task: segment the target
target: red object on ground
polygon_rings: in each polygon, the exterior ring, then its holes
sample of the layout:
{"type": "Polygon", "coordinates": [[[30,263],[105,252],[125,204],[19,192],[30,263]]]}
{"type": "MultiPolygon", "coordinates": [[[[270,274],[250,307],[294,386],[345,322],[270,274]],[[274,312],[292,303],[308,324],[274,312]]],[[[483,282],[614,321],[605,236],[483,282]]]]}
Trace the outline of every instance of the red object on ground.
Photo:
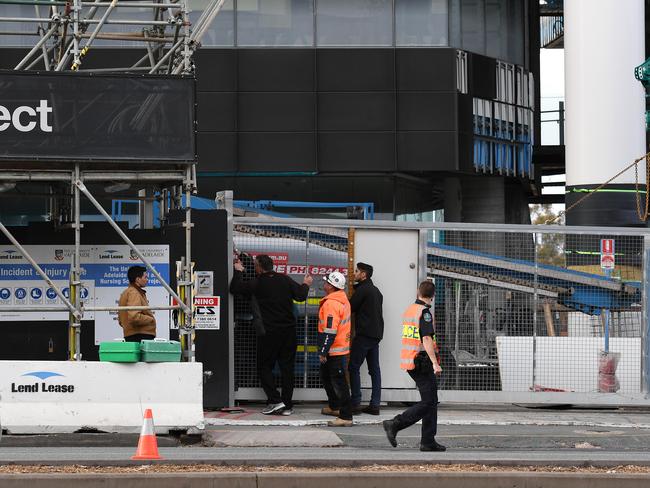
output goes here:
{"type": "Polygon", "coordinates": [[[144,415],[143,425],[138,444],[135,455],[130,458],[133,460],[152,460],[163,459],[159,454],[154,428],[152,410],[150,409],[146,409],[144,415]]]}

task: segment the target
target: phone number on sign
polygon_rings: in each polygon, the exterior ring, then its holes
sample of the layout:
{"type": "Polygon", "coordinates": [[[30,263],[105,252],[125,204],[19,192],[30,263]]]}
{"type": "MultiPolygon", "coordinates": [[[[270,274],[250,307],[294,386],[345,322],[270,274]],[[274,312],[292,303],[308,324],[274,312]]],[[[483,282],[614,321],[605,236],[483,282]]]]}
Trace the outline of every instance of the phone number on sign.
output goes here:
{"type": "Polygon", "coordinates": [[[347,276],[347,268],[331,266],[311,265],[312,266],[300,265],[287,265],[281,264],[274,266],[274,270],[278,273],[287,274],[294,274],[299,275],[303,274],[320,275],[325,275],[337,271],[347,276]]]}

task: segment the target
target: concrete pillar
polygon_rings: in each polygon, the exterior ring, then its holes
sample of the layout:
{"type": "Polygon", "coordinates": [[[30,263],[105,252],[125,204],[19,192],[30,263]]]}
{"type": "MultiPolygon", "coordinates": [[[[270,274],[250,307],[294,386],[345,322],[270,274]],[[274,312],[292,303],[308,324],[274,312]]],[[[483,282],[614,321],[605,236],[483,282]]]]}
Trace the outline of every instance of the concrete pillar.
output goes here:
{"type": "MultiPolygon", "coordinates": [[[[609,0],[569,0],[564,3],[566,111],[566,171],[567,207],[613,176],[645,152],[645,95],[642,85],[634,78],[634,67],[645,61],[645,35],[644,0],[613,1],[609,0]]],[[[598,192],[567,214],[567,224],[572,225],[632,226],[641,224],[636,215],[634,187],[635,175],[632,169],[606,188],[606,192],[598,192]]],[[[645,171],[641,165],[639,173],[640,182],[645,182],[645,171]]]]}

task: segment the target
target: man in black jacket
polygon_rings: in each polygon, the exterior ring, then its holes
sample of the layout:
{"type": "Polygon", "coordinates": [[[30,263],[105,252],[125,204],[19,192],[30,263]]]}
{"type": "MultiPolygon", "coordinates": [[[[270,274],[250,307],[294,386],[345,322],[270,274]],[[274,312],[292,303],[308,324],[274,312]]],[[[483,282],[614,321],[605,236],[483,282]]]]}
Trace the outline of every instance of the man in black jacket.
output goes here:
{"type": "Polygon", "coordinates": [[[267,396],[267,406],[261,413],[291,415],[293,411],[292,399],[294,384],[294,367],[296,352],[296,319],[293,309],[293,301],[305,301],[314,278],[309,275],[305,275],[302,286],[288,276],[274,272],[272,259],[266,255],[258,255],[255,259],[255,270],[258,278],[245,282],[242,275],[244,268],[240,260],[236,260],[234,265],[235,269],[230,288],[232,294],[254,295],[259,307],[265,331],[265,336],[258,338],[258,372],[261,384],[267,396]],[[272,371],[277,361],[279,363],[282,383],[282,396],[276,389],[272,371]]]}
{"type": "Polygon", "coordinates": [[[381,293],[371,280],[373,269],[371,265],[359,262],[355,268],[354,277],[356,283],[354,287],[354,293],[350,299],[354,322],[355,335],[352,342],[349,367],[353,414],[366,413],[379,416],[379,409],[381,398],[381,376],[379,358],[379,344],[383,336],[384,323],[383,318],[383,297],[381,293]],[[367,360],[368,370],[371,377],[372,389],[370,404],[366,408],[361,408],[360,366],[367,360]]]}

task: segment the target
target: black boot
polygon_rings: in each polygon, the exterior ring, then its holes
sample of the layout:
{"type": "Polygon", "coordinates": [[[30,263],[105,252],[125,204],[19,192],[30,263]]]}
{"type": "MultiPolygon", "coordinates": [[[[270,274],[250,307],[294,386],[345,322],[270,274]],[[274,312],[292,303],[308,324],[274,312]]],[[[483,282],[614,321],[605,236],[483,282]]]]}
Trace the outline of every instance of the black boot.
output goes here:
{"type": "Polygon", "coordinates": [[[398,431],[395,420],[384,420],[382,424],[386,434],[388,440],[393,447],[397,447],[396,435],[398,431]]]}
{"type": "Polygon", "coordinates": [[[438,443],[434,440],[432,444],[421,444],[420,447],[420,451],[429,452],[442,452],[446,451],[446,447],[438,443]]]}

